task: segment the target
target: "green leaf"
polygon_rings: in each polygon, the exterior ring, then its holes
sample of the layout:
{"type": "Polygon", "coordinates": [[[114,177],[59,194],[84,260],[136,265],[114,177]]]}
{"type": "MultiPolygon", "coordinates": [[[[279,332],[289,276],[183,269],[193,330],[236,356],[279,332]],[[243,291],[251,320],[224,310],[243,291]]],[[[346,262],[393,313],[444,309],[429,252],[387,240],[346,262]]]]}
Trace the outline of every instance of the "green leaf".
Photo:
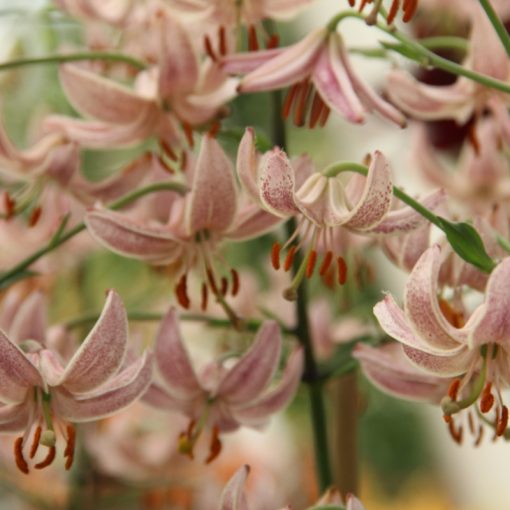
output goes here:
{"type": "Polygon", "coordinates": [[[471,224],[464,222],[451,222],[444,218],[437,216],[441,229],[445,232],[448,241],[457,254],[466,261],[489,274],[494,268],[496,264],[487,253],[482,240],[479,234],[471,224]]]}

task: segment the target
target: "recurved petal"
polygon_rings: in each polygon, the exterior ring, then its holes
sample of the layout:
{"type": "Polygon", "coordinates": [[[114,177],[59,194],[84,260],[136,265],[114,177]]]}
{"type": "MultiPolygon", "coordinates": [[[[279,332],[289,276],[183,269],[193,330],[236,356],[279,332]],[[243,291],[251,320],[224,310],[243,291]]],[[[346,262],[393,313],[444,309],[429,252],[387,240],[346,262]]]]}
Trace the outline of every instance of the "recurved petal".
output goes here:
{"type": "Polygon", "coordinates": [[[261,164],[259,178],[259,188],[260,198],[265,207],[272,213],[281,217],[286,217],[299,212],[294,199],[295,178],[293,168],[284,151],[278,148],[274,148],[273,150],[265,154],[261,164]]]}
{"type": "Polygon", "coordinates": [[[316,63],[317,58],[321,49],[324,44],[328,33],[326,27],[312,32],[299,42],[287,48],[279,54],[245,76],[239,87],[240,92],[253,92],[278,89],[295,83],[310,75],[316,63]]]}
{"type": "Polygon", "coordinates": [[[245,74],[251,72],[283,52],[285,48],[273,48],[275,49],[263,50],[254,52],[238,53],[227,55],[221,59],[221,66],[224,72],[230,74],[245,74]]]}
{"type": "Polygon", "coordinates": [[[453,327],[446,319],[439,307],[438,298],[438,281],[441,264],[441,251],[438,245],[434,245],[421,256],[409,277],[405,287],[404,306],[407,322],[414,332],[418,336],[433,349],[454,349],[467,343],[467,330],[453,327]]]}
{"type": "Polygon", "coordinates": [[[24,400],[28,390],[36,386],[43,387],[43,381],[39,372],[19,347],[11,342],[4,333],[0,329],[0,401],[9,404],[19,404],[24,400]]]}
{"type": "Polygon", "coordinates": [[[344,117],[351,122],[360,123],[364,121],[364,109],[354,89],[347,73],[341,61],[338,45],[339,34],[329,36],[329,47],[324,47],[319,55],[313,74],[313,82],[325,103],[332,109],[344,117]]]}
{"type": "Polygon", "coordinates": [[[32,292],[23,302],[19,307],[15,316],[13,319],[9,329],[9,336],[14,343],[19,343],[25,340],[35,340],[43,345],[45,341],[45,334],[47,326],[47,308],[45,299],[42,293],[38,292],[32,292]]]}
{"type": "Polygon", "coordinates": [[[227,230],[234,219],[237,207],[237,189],[232,165],[228,157],[215,139],[210,136],[203,137],[195,170],[192,189],[189,201],[189,226],[190,234],[205,230],[220,232],[227,230]]]}
{"type": "Polygon", "coordinates": [[[411,364],[399,345],[395,343],[376,348],[358,342],[353,352],[353,356],[360,361],[363,372],[370,381],[384,392],[403,398],[434,403],[438,403],[447,391],[450,380],[433,376],[422,371],[411,364]]]}
{"type": "Polygon", "coordinates": [[[129,89],[109,79],[105,78],[76,65],[70,64],[65,64],[60,66],[59,76],[66,95],[76,110],[84,116],[89,116],[107,122],[115,124],[124,124],[133,122],[139,117],[142,111],[153,106],[153,102],[139,96],[129,89]]]}
{"type": "Polygon", "coordinates": [[[179,412],[192,418],[196,418],[200,414],[201,406],[196,404],[198,401],[177,398],[164,389],[159,386],[155,383],[152,383],[142,397],[142,401],[160,410],[179,412]]]}
{"type": "Polygon", "coordinates": [[[17,432],[25,430],[29,424],[30,418],[30,407],[27,401],[21,404],[7,405],[0,405],[0,432],[5,433],[17,432]]]}
{"type": "Polygon", "coordinates": [[[391,173],[388,162],[381,152],[375,151],[372,157],[371,162],[363,191],[361,196],[344,221],[345,226],[358,231],[366,231],[372,229],[381,223],[391,206],[393,193],[391,173]]]}
{"type": "Polygon", "coordinates": [[[256,149],[255,142],[255,133],[253,128],[247,127],[239,145],[236,163],[236,170],[241,183],[243,187],[254,202],[260,202],[258,183],[259,156],[256,149]]]}
{"type": "Polygon", "coordinates": [[[389,97],[398,107],[417,119],[424,120],[453,119],[462,124],[466,122],[473,112],[474,106],[474,85],[469,80],[460,78],[453,85],[439,86],[431,86],[420,83],[406,71],[393,71],[388,74],[386,82],[386,90],[389,97]]]}
{"type": "Polygon", "coordinates": [[[189,33],[177,19],[167,15],[163,15],[160,25],[161,44],[161,48],[159,72],[159,88],[160,96],[164,99],[170,99],[177,94],[189,93],[193,90],[198,80],[199,74],[199,65],[198,58],[192,44],[189,33]]]}
{"type": "Polygon", "coordinates": [[[468,341],[470,347],[474,348],[489,343],[500,343],[507,349],[510,345],[510,294],[509,290],[510,282],[510,258],[506,258],[499,264],[498,264],[491,274],[487,284],[485,296],[485,302],[477,308],[464,328],[469,332],[468,341]]]}
{"type": "Polygon", "coordinates": [[[86,214],[85,220],[88,230],[95,239],[110,250],[125,256],[157,264],[171,263],[181,257],[184,249],[184,244],[169,233],[165,228],[151,228],[128,219],[121,214],[100,210],[95,210],[86,214]]]}
{"type": "Polygon", "coordinates": [[[452,355],[435,355],[403,345],[403,350],[405,354],[414,365],[423,370],[431,374],[441,377],[453,377],[465,373],[468,369],[474,357],[476,358],[478,354],[471,351],[465,346],[460,350],[452,355]]]}
{"type": "Polygon", "coordinates": [[[219,506],[219,510],[248,510],[247,503],[244,494],[244,485],[250,471],[250,467],[248,465],[244,465],[238,469],[228,482],[222,492],[219,506]]]}
{"type": "Polygon", "coordinates": [[[267,233],[273,229],[282,222],[282,218],[274,215],[262,209],[256,204],[251,204],[239,210],[236,216],[235,222],[225,236],[233,240],[240,241],[255,238],[267,233]]]}
{"type": "Polygon", "coordinates": [[[294,350],[288,358],[282,378],[275,388],[253,402],[246,405],[231,406],[231,412],[234,419],[240,423],[249,426],[256,427],[265,423],[270,415],[283,409],[289,403],[296,393],[301,377],[303,370],[304,357],[302,348],[301,347],[294,350]]]}
{"type": "Polygon", "coordinates": [[[170,309],[163,319],[160,326],[156,339],[155,351],[156,357],[156,363],[159,369],[160,374],[169,387],[170,393],[176,397],[189,400],[201,394],[202,390],[201,386],[192,367],[188,354],[183,344],[178,324],[177,315],[175,309],[170,309]]]}
{"type": "Polygon", "coordinates": [[[93,328],[69,362],[63,374],[60,382],[70,393],[81,393],[88,392],[97,388],[103,384],[117,372],[123,363],[126,351],[127,341],[127,317],[125,309],[120,297],[115,291],[109,290],[101,315],[93,328]]]}
{"type": "MultiPolygon", "coordinates": [[[[135,367],[131,366],[127,368],[131,376],[129,381],[124,380],[121,386],[117,385],[118,380],[111,381],[113,389],[108,390],[106,386],[104,393],[98,394],[91,397],[80,397],[72,394],[63,387],[56,388],[52,393],[52,403],[56,415],[65,420],[73,422],[83,422],[96,420],[107,417],[125,408],[143,395],[152,381],[153,358],[152,354],[145,352],[136,362],[135,367]]],[[[123,378],[124,374],[120,373],[118,377],[123,378]]]]}
{"type": "MultiPolygon", "coordinates": [[[[371,230],[371,232],[385,234],[410,232],[425,225],[428,221],[414,209],[408,206],[405,206],[397,210],[388,212],[381,223],[371,230]]],[[[440,189],[431,193],[419,201],[420,204],[432,211],[436,210],[446,203],[446,194],[444,190],[440,189]]]]}
{"type": "Polygon", "coordinates": [[[217,392],[218,397],[225,399],[228,403],[237,404],[248,402],[259,396],[264,389],[268,386],[278,366],[281,352],[281,339],[279,327],[275,321],[266,321],[260,328],[251,347],[225,375],[219,385],[217,392]]]}

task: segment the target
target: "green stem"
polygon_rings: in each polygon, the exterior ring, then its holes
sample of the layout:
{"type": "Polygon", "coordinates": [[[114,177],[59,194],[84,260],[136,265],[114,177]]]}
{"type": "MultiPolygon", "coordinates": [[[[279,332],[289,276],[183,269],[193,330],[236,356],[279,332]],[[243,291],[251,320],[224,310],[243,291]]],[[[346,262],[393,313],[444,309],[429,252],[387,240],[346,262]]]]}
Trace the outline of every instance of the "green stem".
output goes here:
{"type": "Polygon", "coordinates": [[[486,14],[498,36],[508,56],[510,56],[510,37],[504,25],[493,8],[489,0],[479,0],[479,2],[486,14]]]}
{"type": "Polygon", "coordinates": [[[124,63],[143,71],[147,66],[142,62],[130,56],[116,53],[104,52],[80,52],[76,53],[61,55],[53,55],[42,57],[38,57],[14,60],[0,63],[0,71],[5,71],[11,69],[32,65],[53,64],[59,64],[67,62],[71,62],[89,60],[96,60],[118,62],[124,63]]]}
{"type": "MultiPolygon", "coordinates": [[[[378,22],[375,26],[387,34],[401,42],[409,51],[404,54],[405,57],[418,63],[423,66],[433,66],[459,76],[463,76],[482,85],[510,94],[510,85],[503,81],[492,78],[486,75],[475,72],[440,56],[436,54],[417,42],[411,40],[393,27],[390,28],[378,22]]],[[[354,18],[365,21],[364,17],[356,11],[345,11],[332,18],[327,25],[328,31],[335,31],[337,26],[343,19],[354,18]]],[[[398,52],[398,48],[393,47],[382,42],[386,49],[398,52]]]]}
{"type": "MultiPolygon", "coordinates": [[[[66,233],[58,237],[54,237],[43,247],[36,251],[31,255],[23,260],[10,270],[4,273],[0,277],[0,289],[11,279],[15,279],[16,275],[28,269],[31,265],[42,257],[60,246],[81,232],[86,228],[84,223],[81,222],[66,233]]],[[[141,197],[147,194],[159,191],[170,190],[183,194],[187,191],[187,187],[180,183],[172,182],[160,182],[136,190],[136,191],[129,193],[108,205],[108,208],[113,210],[120,209],[141,197]]]]}

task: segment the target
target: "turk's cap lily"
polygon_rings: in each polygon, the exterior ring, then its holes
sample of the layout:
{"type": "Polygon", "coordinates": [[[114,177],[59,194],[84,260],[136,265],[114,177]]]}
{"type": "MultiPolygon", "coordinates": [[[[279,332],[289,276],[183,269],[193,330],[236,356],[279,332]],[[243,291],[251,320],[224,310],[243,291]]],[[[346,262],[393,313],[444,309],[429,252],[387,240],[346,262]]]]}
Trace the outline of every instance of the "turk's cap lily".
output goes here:
{"type": "MultiPolygon", "coordinates": [[[[250,465],[242,465],[234,474],[227,483],[222,493],[218,509],[221,510],[249,510],[249,506],[244,491],[244,486],[250,471],[250,465]]],[[[315,504],[307,510],[326,507],[335,510],[364,510],[362,503],[353,494],[348,494],[345,501],[338,490],[332,487],[328,489],[315,504]]],[[[290,505],[281,510],[290,510],[290,505]]]]}
{"type": "Polygon", "coordinates": [[[324,124],[330,110],[335,111],[352,123],[362,123],[365,119],[365,112],[375,112],[402,127],[406,124],[404,115],[372,90],[358,75],[351,64],[341,35],[326,28],[321,28],[312,32],[299,42],[284,49],[263,51],[252,54],[227,56],[224,60],[225,71],[233,73],[249,71],[240,82],[239,89],[241,93],[256,92],[280,89],[291,85],[284,109],[285,118],[290,112],[290,108],[294,106],[294,120],[297,125],[304,125],[306,99],[312,86],[316,92],[310,114],[310,126],[314,127],[317,123],[324,124]]]}
{"type": "Polygon", "coordinates": [[[15,445],[16,464],[21,471],[28,473],[28,465],[22,451],[33,429],[35,429],[31,450],[32,458],[40,443],[49,447],[47,459],[35,467],[42,468],[51,463],[55,455],[55,436],[54,425],[58,423],[58,430],[68,430],[64,436],[68,445],[64,454],[67,468],[71,467],[74,448],[74,430],[70,422],[87,422],[109,416],[126,407],[140,397],[145,392],[152,380],[152,355],[147,352],[130,363],[125,362],[127,343],[127,322],[126,313],[119,296],[113,291],[109,291],[102,313],[92,330],[65,366],[58,353],[48,349],[44,344],[30,337],[21,339],[25,334],[41,337],[41,312],[42,300],[37,295],[19,309],[19,314],[26,316],[27,310],[34,312],[39,319],[37,331],[16,331],[16,319],[12,321],[13,332],[18,338],[18,344],[13,343],[4,332],[0,332],[0,371],[3,375],[0,391],[0,400],[3,404],[0,408],[0,432],[24,432],[23,436],[17,439],[15,445]],[[43,426],[47,429],[41,435],[43,426]]]}
{"type": "Polygon", "coordinates": [[[303,353],[301,348],[294,349],[288,359],[280,381],[275,385],[271,385],[279,363],[282,343],[279,328],[275,322],[267,321],[262,324],[250,349],[240,357],[232,367],[228,368],[221,361],[213,361],[207,364],[198,372],[194,369],[180,334],[176,312],[172,308],[162,321],[156,340],[156,361],[162,384],[155,381],[143,398],[148,403],[164,409],[177,411],[188,416],[194,424],[185,437],[186,443],[191,451],[203,427],[207,425],[217,433],[233,431],[242,426],[258,428],[266,424],[272,414],[284,408],[292,399],[297,389],[303,369],[303,353]]]}

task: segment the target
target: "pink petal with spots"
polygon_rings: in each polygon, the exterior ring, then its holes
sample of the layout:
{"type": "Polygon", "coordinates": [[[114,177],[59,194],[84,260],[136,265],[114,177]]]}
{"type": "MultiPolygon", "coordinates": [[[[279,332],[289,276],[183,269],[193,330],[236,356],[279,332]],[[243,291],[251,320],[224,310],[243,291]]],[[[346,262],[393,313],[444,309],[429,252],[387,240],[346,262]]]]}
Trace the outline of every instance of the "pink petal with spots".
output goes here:
{"type": "Polygon", "coordinates": [[[178,398],[191,399],[196,397],[201,394],[203,390],[197,378],[182,340],[178,324],[177,315],[175,309],[170,309],[161,323],[156,339],[155,353],[157,366],[162,377],[169,387],[168,389],[170,393],[178,398]]]}
{"type": "MultiPolygon", "coordinates": [[[[74,422],[83,422],[96,420],[110,416],[123,409],[141,397],[152,381],[153,355],[145,352],[136,363],[135,367],[128,367],[129,372],[132,376],[129,381],[124,381],[122,386],[117,386],[115,377],[111,384],[114,388],[109,390],[105,387],[104,393],[90,397],[77,397],[63,388],[59,387],[52,392],[52,403],[56,414],[62,419],[74,422]]],[[[122,372],[117,376],[123,378],[122,372]]]]}
{"type": "Polygon", "coordinates": [[[43,345],[45,341],[45,337],[47,326],[47,308],[45,299],[42,293],[38,292],[32,292],[22,303],[19,307],[13,320],[10,326],[9,333],[10,339],[15,343],[19,343],[26,340],[35,340],[43,345]]]}
{"type": "Polygon", "coordinates": [[[88,230],[94,239],[115,253],[156,264],[165,264],[174,262],[183,256],[184,244],[173,236],[166,228],[151,228],[128,219],[121,214],[108,211],[97,210],[86,213],[85,220],[88,230]]]}
{"type": "Polygon", "coordinates": [[[60,384],[72,393],[81,393],[88,392],[99,387],[109,379],[118,371],[122,364],[125,356],[127,343],[127,315],[123,304],[118,294],[114,291],[110,290],[101,314],[95,325],[67,365],[63,374],[60,384]]]}
{"type": "Polygon", "coordinates": [[[2,331],[0,331],[0,401],[9,404],[19,404],[25,399],[27,392],[35,386],[43,387],[43,381],[39,372],[19,347],[12,343],[2,331]]]}
{"type": "Polygon", "coordinates": [[[278,148],[276,148],[265,154],[261,165],[259,177],[260,198],[265,207],[272,213],[281,217],[292,215],[299,211],[294,200],[294,190],[295,186],[294,171],[284,151],[278,148]]]}
{"type": "Polygon", "coordinates": [[[178,398],[172,395],[167,391],[156,384],[152,383],[142,397],[143,402],[157,409],[181,413],[193,419],[198,417],[201,409],[202,400],[198,401],[201,403],[197,406],[195,401],[191,400],[178,398]]]}
{"type": "Polygon", "coordinates": [[[256,149],[255,142],[255,133],[253,128],[247,127],[239,145],[236,163],[236,171],[242,185],[253,201],[258,202],[260,201],[259,195],[258,182],[259,156],[256,149]]]}
{"type": "Polygon", "coordinates": [[[237,404],[249,401],[259,396],[262,391],[268,386],[278,366],[281,352],[281,338],[279,328],[275,321],[267,321],[260,328],[252,346],[225,375],[218,386],[217,395],[225,399],[228,403],[237,404]]]}
{"type": "Polygon", "coordinates": [[[353,352],[353,356],[360,361],[363,372],[370,381],[384,392],[403,398],[434,403],[438,403],[447,392],[450,381],[427,374],[411,364],[399,345],[395,343],[376,348],[358,342],[353,352]]]}
{"type": "Polygon", "coordinates": [[[234,219],[237,208],[237,187],[231,162],[216,140],[209,136],[204,136],[202,142],[196,166],[191,194],[189,200],[189,229],[191,234],[204,230],[210,230],[214,232],[226,231],[234,219]]]}
{"type": "Polygon", "coordinates": [[[421,351],[408,346],[403,346],[403,350],[405,354],[414,365],[428,373],[441,377],[453,377],[467,372],[470,366],[472,361],[478,357],[478,353],[471,351],[465,346],[460,350],[452,355],[436,355],[421,351]]]}

